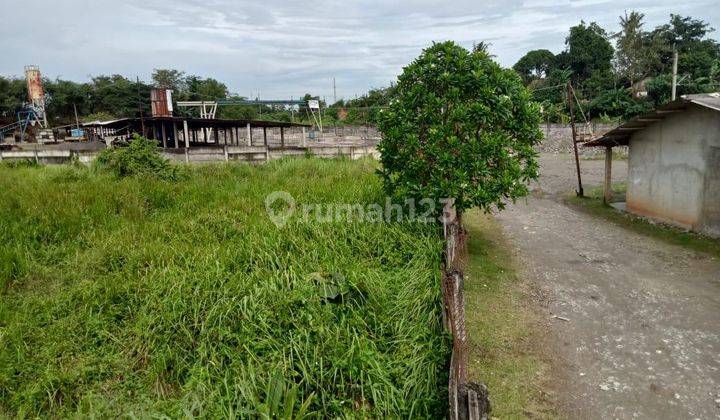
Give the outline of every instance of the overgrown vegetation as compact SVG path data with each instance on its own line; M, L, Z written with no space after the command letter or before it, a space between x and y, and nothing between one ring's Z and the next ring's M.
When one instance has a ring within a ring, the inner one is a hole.
M537 106L531 102L527 91L514 71L502 69L483 51L469 51L452 42L443 42L425 49L419 57L404 69L398 80L396 99L382 115L379 127L384 136L378 147L381 153L382 168L380 172L387 192L405 199L455 199L454 207L459 212L472 207L479 207L487 211L493 206L504 207L504 201L527 195L526 181L537 178L537 164L533 147L543 137L539 130L540 116Z
M556 54L544 49L530 51L513 66L532 90L534 99L543 104L546 121L566 121L568 113L564 85L571 80L588 119L628 118L646 112L670 99L673 48L677 49L679 56L678 72L679 78L678 95L696 93L714 92L720 90L720 44L708 35L715 30L704 21L672 14L669 23L648 31L644 29L644 15L634 11L619 17L620 30L616 33L609 33L595 22L587 24L583 22L570 28L566 41L566 49Z
M558 418L547 395L548 367L543 361L540 349L540 338L535 332L540 326L526 303L521 279L515 269L510 248L506 242L498 222L492 217L476 211L469 211L464 218L465 226L469 233L467 265L464 290L466 306L466 320L469 342L469 374L471 379L484 381L491 391L494 418Z
M372 161L298 159L259 166L219 165L192 167L186 180L174 182L140 176L118 177L111 173L79 167L0 167L0 370L0 413L19 417L116 416L272 417L307 415L366 417L443 417L447 398L448 339L442 328L439 279L442 244L435 226L413 222L391 223L293 221L278 230L265 214L263 201L270 191L287 190L301 203L382 203L382 189ZM342 299L328 299L326 281L342 289Z
M166 180L176 180L179 176L179 168L171 164L168 159L164 158L160 153L158 148L157 141L147 139L136 134L127 146L110 148L103 150L97 158L96 163L100 167L111 171L120 177L133 176L149 177Z
M652 222L645 218L621 212L603 203L603 187L595 187L586 191L585 197L578 197L574 195L566 197L567 202L586 212L605 219L610 222L642 234L662 240L672 244L682 246L720 258L720 240L712 238L665 224ZM617 200L624 197L626 185L622 183L613 185L613 190Z

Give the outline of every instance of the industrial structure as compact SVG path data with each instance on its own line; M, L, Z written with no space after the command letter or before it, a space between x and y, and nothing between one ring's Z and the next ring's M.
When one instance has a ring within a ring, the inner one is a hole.
M23 108L16 113L17 120L10 124L0 127L0 142L9 133L18 133L20 141L25 141L29 136L29 131L32 126L34 133L34 138L39 142L53 142L55 139L52 130L49 129L45 107L45 93L43 88L41 74L39 68L33 65L29 65L24 68L27 86L28 102L24 104Z
M612 148L618 146L629 146L628 177L625 208L630 212L657 219L712 236L720 237L720 93L687 95L670 102L648 114L634 118L584 145L588 147L606 147L605 182L604 198L608 201L612 193L611 186Z

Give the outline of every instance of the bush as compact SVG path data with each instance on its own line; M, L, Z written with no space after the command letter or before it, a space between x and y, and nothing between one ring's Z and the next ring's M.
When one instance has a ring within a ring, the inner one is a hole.
M515 199L528 193L526 182L537 177L538 166L533 146L541 140L539 106L530 100L530 96L519 77L513 70L503 69L483 52L470 52L452 42L433 44L402 72L397 85L397 97L383 113L379 126L384 138L379 145L383 167L380 171L387 192L401 197L418 199L429 198L433 199L454 198L457 212L476 206L488 211L493 205L503 209L505 199Z
M97 162L100 167L110 170L120 177L134 176L136 175L152 177L165 180L175 180L178 176L177 168L173 167L169 161L161 156L157 148L156 142L137 135L135 135L128 146L108 149L104 150L97 158Z

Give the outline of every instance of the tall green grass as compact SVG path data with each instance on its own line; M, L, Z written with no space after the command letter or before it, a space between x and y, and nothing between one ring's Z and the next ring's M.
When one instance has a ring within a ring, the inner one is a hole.
M240 417L365 416L435 417L444 415L447 377L448 341L441 328L439 270L442 245L434 226L415 223L341 223L293 222L278 230L264 212L264 196L275 190L289 191L300 203L383 203L381 188L371 161L285 160L261 166L211 165L192 168L179 182L135 177L121 178L93 169L73 167L0 167L0 413L29 416L98 415ZM322 282L331 282L344 292L340 299L327 300Z

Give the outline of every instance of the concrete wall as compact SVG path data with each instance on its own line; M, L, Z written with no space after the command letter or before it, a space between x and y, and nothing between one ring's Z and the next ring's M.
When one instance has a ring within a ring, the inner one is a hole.
M224 147L199 147L187 149L165 149L160 153L165 157L174 162L183 163L196 163L230 161L238 161L250 163L264 163L270 160L291 156L302 157L309 155L325 158L347 157L353 159L358 159L366 156L370 157L379 158L379 154L375 146L329 146L295 147L235 146L226 146ZM65 150L57 150L37 148L33 150L0 151L0 161L12 161L29 160L44 164L62 164L71 163L74 159L82 163L91 163L100 152Z
M714 229L718 229L719 220L714 212L720 213L717 202L720 198L712 189L720 188L720 179L712 180L713 171L709 169L711 161L711 148L720 147L720 113L693 104L688 110L670 115L662 121L653 124L633 135L630 140L628 168L627 207L631 212L673 223L682 227L711 234Z

